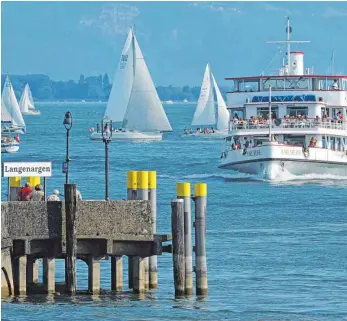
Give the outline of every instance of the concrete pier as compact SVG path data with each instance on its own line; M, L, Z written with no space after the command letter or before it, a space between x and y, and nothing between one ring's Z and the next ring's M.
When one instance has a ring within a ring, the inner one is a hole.
M26 285L26 273L27 257L28 256L25 255L14 258L14 267L13 265L14 273L14 294L19 295L26 295L27 291Z

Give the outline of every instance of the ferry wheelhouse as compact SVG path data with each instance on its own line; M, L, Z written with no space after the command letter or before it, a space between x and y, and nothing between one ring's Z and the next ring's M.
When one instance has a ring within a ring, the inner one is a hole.
M274 179L283 177L283 173L288 173L293 175L320 174L347 176L347 76L335 75L314 75L310 69L304 69L304 52L290 51L290 36L291 28L288 21L287 33L288 37L287 41L278 43L287 43L288 49L287 63L279 69L278 74L274 76L267 76L263 75L251 77L225 78L234 82L233 90L227 94L227 103L230 115L228 136L224 138L224 142L219 167L251 174L259 174L268 179Z

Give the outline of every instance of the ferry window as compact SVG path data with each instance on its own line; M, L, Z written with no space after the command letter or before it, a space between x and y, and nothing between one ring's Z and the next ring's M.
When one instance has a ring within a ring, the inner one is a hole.
M322 136L322 148L327 148L327 140L325 136Z
M321 109L321 117L324 118L330 117L329 114L329 108L323 107Z
M284 134L283 139L286 144L300 146L304 146L305 144L305 136L299 136L289 135L285 135Z
M333 150L337 149L336 148L336 142L335 137L330 137L330 148Z
M337 118L337 114L340 112L341 113L343 113L343 109L341 108L332 108L332 116L333 118Z
M307 116L308 114L308 107L301 106L299 107L287 107L287 115L296 117L300 115L303 116Z
M269 108L267 107L258 107L257 110L257 116L261 116L265 118L268 118L269 116ZM278 116L278 107L272 107L271 109L272 113L272 117L277 118Z

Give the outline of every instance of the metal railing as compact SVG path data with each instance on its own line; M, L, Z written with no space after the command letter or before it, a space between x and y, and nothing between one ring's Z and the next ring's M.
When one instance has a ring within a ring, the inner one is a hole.
M271 121L272 125L271 128L277 129L282 128L308 129L313 128L323 128L341 130L347 130L347 122L339 120L334 120L308 119L301 119L283 118L281 119L274 119ZM229 131L234 130L241 130L245 129L249 130L256 129L264 129L269 128L269 120L245 119L247 120L233 120L229 122Z

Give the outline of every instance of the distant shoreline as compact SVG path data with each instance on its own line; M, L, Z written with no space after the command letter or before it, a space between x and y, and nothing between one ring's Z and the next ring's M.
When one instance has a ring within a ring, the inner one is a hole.
M86 101L78 100L35 100L35 103L41 104L43 103L47 103L52 104L57 103L61 104L68 103L90 104L91 103L106 104L107 102L108 101L96 100L84 100ZM194 101L185 102L181 101L173 101L172 103L164 102L163 101L162 104L167 105L188 104L195 104L198 102Z

